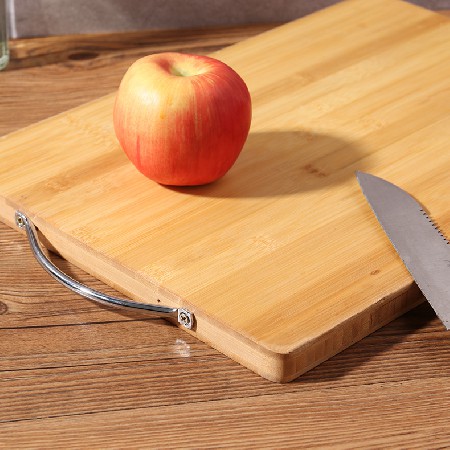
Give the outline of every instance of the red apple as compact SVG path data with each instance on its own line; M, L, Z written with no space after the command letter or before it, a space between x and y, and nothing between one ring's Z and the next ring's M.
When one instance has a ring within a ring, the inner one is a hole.
M240 153L246 140L251 122L251 99L246 84L236 72L224 63L211 57L176 53L161 53L144 57L132 64L122 79L115 101L113 116L115 132L123 150L139 171L149 178L161 184L182 186L207 184L223 176L233 165Z

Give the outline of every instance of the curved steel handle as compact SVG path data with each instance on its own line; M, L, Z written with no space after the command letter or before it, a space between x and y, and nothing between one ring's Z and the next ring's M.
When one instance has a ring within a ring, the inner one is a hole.
M55 266L46 256L41 249L38 240L35 226L26 215L16 210L15 218L16 223L19 228L25 229L31 248L37 260L46 271L63 285L81 295L82 296L106 305L116 307L128 309L137 309L143 312L158 316L175 318L183 327L188 329L192 328L194 317L192 313L185 309L168 307L150 304L141 303L110 296L94 290L70 277Z

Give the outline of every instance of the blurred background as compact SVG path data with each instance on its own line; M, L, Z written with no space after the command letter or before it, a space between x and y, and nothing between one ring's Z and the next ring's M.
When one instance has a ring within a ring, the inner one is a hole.
M7 0L11 38L87 33L100 33L138 30L188 28L283 22L292 20L338 2L337 0L165 0ZM434 10L450 9L450 0L409 0L409 2Z

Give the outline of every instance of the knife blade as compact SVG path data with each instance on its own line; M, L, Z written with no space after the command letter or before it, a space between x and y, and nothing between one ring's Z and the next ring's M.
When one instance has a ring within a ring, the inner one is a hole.
M450 328L450 243L424 210L420 203L415 200L411 195L395 185L379 177L358 171L356 175L362 190L374 213L394 247L425 297L443 323L448 331Z

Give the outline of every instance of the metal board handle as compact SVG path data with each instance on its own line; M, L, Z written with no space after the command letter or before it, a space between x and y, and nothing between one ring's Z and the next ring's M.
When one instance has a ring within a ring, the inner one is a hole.
M16 211L15 216L16 223L19 228L25 229L30 246L33 253L37 260L48 273L63 285L82 296L103 304L128 310L135 309L145 313L165 318L175 318L179 324L188 329L192 329L194 318L193 314L186 309L174 308L163 306L136 302L104 294L89 287L75 280L63 272L52 263L42 251L38 240L35 226L29 218L20 211Z

